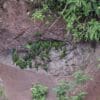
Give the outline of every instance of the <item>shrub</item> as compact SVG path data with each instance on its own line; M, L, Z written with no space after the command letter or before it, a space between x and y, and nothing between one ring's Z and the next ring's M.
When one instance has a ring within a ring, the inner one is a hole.
M77 83L76 86L74 82L62 82L60 83L59 83L57 87L54 89L57 95L58 99L59 100L83 100L87 93L85 92L79 91L81 92L79 92L73 96L69 95L72 91L74 91L77 86Z
M36 84L35 86L34 84L32 88L31 88L33 100L46 100L47 92L48 92L48 88L45 86L40 84Z
M36 20L43 20L45 16L43 14L41 10L39 10L35 11L32 15L32 18Z
M44 3L42 8L40 9L36 9L34 13L33 11L32 18L35 20L39 20L43 21L45 17L45 15L48 10L48 5Z
M100 24L98 20L98 18L100 14L100 10L99 6L100 2L97 2L97 0L92 1L86 0L67 0L67 7L65 11L63 12L65 13L61 13L67 24L67 28L72 32L75 39L87 41L94 41L92 40L99 41L100 39Z
M80 70L78 71L76 71L73 75L75 79L75 82L78 84L83 84L87 82L89 79L90 81L90 77L88 75L84 74L84 72Z
M37 57L43 62L43 66L41 63L41 65L43 68L44 69L47 71L48 67L47 68L47 63L51 61L50 60L49 53L52 48L56 49L57 50L62 48L65 44L64 42L60 41L56 41L52 40L54 41L50 40L37 40L32 43L27 43L29 44L25 45L25 49L29 50L28 51L24 56L25 57L21 57L18 53L17 50L14 50L12 56L13 61L16 65L21 66L19 67L23 69L29 67L27 66L32 67L32 59L35 59L35 68L37 68L37 70L40 64L39 62L38 64Z
M50 8L52 8L52 10L56 10L56 12L60 14L66 22L67 28L72 34L73 32L74 39L78 40L79 42L79 40L90 41L100 41L100 25L99 21L100 17L100 1L98 0L48 0L49 9Z
M54 88L55 93L56 92L58 99L59 100L67 100L69 98L65 96L67 95L66 94L70 91L71 85L68 83L64 82L60 82L56 88Z

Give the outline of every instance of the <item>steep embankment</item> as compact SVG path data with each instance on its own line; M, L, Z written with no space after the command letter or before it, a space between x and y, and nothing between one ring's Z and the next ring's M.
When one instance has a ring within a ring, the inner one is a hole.
M54 20L54 19L50 21L51 22L47 24L43 24L46 22L42 22L40 21L34 22L27 13L28 9L28 6L26 2L25 4L25 0L1 0L4 1L2 6L2 8L0 4L0 78L2 78L7 94L8 98L8 100L31 100L31 93L30 89L32 86L32 84L34 84L38 82L42 84L44 84L49 87L49 91L48 98L47 100L56 100L56 98L53 92L52 93L52 88L56 85L56 81L60 80L65 79L67 80L73 73L73 72L78 70L79 69L84 69L85 72L92 76L94 80L91 81L87 83L85 88L88 94L85 100L100 100L100 69L98 68L97 67L100 62L100 60L98 63L98 59L100 59L100 44L98 44L94 51L91 47L89 43L83 43L73 44L72 41L72 35L68 32L66 32L66 26L62 19L60 20L51 27ZM15 66L12 62L11 55L9 56L11 53L13 48L22 49L23 49L23 45L27 43L28 42L33 41L37 39L36 35L36 31L42 33L40 38L40 39L59 40L63 41L64 39L66 42L66 55L63 59L59 59L57 52L52 51L52 58L51 56L52 61L49 64L49 68L48 73L43 72L39 71L40 72L26 70L22 70L17 68L15 68Z

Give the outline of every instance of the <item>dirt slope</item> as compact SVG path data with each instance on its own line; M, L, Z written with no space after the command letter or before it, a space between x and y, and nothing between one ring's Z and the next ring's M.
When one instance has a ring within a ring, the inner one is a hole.
M33 83L34 84L38 82L45 85L49 87L49 91L48 98L47 100L56 100L55 96L54 95L52 91L51 93L53 86L54 88L55 83L53 79L48 75L46 75L42 73L35 73L31 71L26 71L14 68L15 67L11 67L1 64L0 65L0 76L2 79L4 83L6 91L7 91L8 100L31 100L31 93L30 89Z
M94 51L94 55L92 55L91 60L91 64L88 65L87 69L86 69L91 76L92 78L93 76L93 80L91 80L88 84L87 82L86 90L88 94L86 98L84 99L87 100L100 100L100 68L96 67L99 66L100 66L100 60L99 62L100 56L100 47L99 44L97 48L99 49L96 49L95 53Z
M100 100L100 71L98 71L95 75L95 77L93 81L89 82L89 83L86 90L88 94L86 98L84 99L87 100Z
M69 37L70 35L65 30L66 25L65 24L62 20L60 20L50 29L49 30L50 26L54 23L50 22L48 25L43 22L34 22L27 14L28 9L27 5L28 6L25 2L25 0L4 0L3 8L2 10L0 6L0 56L1 54L2 55L5 50L9 53L10 51L11 53L12 48L17 48L21 47L28 42L36 39L35 32L39 32L43 33L41 37L41 39L47 39L64 40L66 37L66 40L71 42L71 37ZM0 64L0 79L1 77L3 81L7 92L8 98L8 100L31 100L31 93L30 89L32 86L32 84L39 82L42 84L44 84L49 87L49 92L47 100L56 100L56 98L53 92L52 93L52 88L54 87L56 83L54 80L55 78L46 74L42 72L38 73L36 72L23 70L19 69L6 65ZM96 67L97 58L99 58L100 60L100 48L98 48L97 51L95 51L90 59L91 60L91 64L88 64L86 71L87 73L92 74L90 75L94 77L94 80L89 82L87 85L86 90L88 93L87 98L86 96L85 100L100 100L100 69L97 70ZM0 61L1 62L5 60L2 56L1 56ZM4 64L10 64L5 61ZM66 36L65 38L65 34L66 32ZM7 58L7 56L4 57ZM2 57L2 61L1 59Z

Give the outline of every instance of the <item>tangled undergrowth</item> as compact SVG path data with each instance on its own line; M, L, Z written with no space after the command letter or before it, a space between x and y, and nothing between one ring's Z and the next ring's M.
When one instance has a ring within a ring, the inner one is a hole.
M100 1L98 0L42 0L43 3L43 1L45 2L41 5L47 5L45 6L41 6L44 8L40 8L38 12L36 9L36 11L32 16L37 19L42 19L43 21L44 16L46 11L56 13L58 16L59 19L59 16L64 18L63 19L65 20L67 29L68 30L72 33L75 41L100 41L100 20L99 22L100 18ZM42 18L38 18L40 16ZM37 15L39 14L39 16Z
M66 28L72 33L73 37L73 38L76 42L79 41L93 41L97 42L100 41L100 21L99 23L100 15L100 1L96 0L61 0L56 0L58 1L52 0L42 0L40 3L40 0L38 1L34 1L32 0L31 2L40 5L40 8L36 8L32 15L32 18L36 20L44 20L44 19L47 15L47 14L52 12L53 13L57 14L58 18L61 17L65 20L66 24ZM19 57L16 50L14 50L14 52L13 61L22 68L26 68L28 66L32 67L32 59L35 59L38 55L40 58L38 59L42 59L43 63L44 62L46 63L43 65L45 70L47 70L47 64L50 60L49 56L49 52L51 48L52 47L56 49L62 46L64 43L56 41L42 41L40 40L33 43L27 45L26 47L28 50L28 52L24 58ZM36 61L35 65L37 69L40 64Z
M89 76L84 73L83 71L79 70L80 71L76 71L73 75L74 80L66 82L67 81L60 81L55 88L52 89L52 92L53 90L56 94L57 99L58 98L57 100L84 100L84 99L87 94L87 93L80 89L81 90L78 90L74 95L73 92L74 91L76 90L78 86L82 86L82 85L86 84L87 81L90 80ZM40 84L37 84L33 85L31 89L32 93L33 100L46 100L48 92L48 87L45 86Z
M88 81L92 79L81 70L77 70L79 71L76 71L73 75L74 80L66 82L67 81L62 81L58 84L56 88L54 88L55 93L56 92L58 99L59 100L84 100L84 99L87 94L87 93L82 90L81 89L74 94L73 95L73 91L75 91L77 87L81 85L81 86L85 84L86 84L87 80Z
M13 52L12 58L14 63L19 66L20 66L21 70L22 69L29 67L32 68L32 60L36 61L35 62L35 68L38 69L40 65L41 67L42 65L43 69L47 70L48 68L47 64L51 61L50 57L50 53L49 55L51 49L59 50L60 48L62 51L62 52L60 56L63 57L64 57L65 53L65 49L67 48L64 48L65 43L61 41L45 40L38 40L31 43L27 43L29 44L25 45L25 49L27 49L27 50L26 54L22 57L18 54L17 50L14 49ZM40 62L41 61L43 62Z

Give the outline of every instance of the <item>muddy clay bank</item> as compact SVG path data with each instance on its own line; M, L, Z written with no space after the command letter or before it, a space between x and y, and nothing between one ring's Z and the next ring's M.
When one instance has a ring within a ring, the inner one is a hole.
M56 23L53 28L49 29L49 28L52 24L52 22L49 23L49 25L45 25L44 22L38 22L34 23L34 21L27 15L27 11L30 9L25 0L5 0L3 3L2 8L0 5L0 78L2 81L1 83L0 81L0 85L3 85L5 94L4 97L8 96L8 100L31 100L32 98L31 92L30 89L32 86L32 84L38 83L38 82L45 85L49 87L49 92L47 100L55 100L57 99L55 93L53 93L52 88L57 84L59 80L70 80L71 75L76 71L81 68L85 72L92 76L94 80L89 82L85 87L84 89L88 92L88 94L85 100L100 100L100 95L99 97L100 91L100 71L97 67L100 62L98 62L98 59L100 59L100 44L97 44L97 46L95 49L95 53L93 48L91 48L90 44L86 43L79 43L74 45L72 42L72 38L69 33L65 31L65 25L63 21L61 20ZM35 32L39 32L43 33L40 39L44 39L59 40L61 41L65 39L66 45L66 56L60 60L59 56L59 52L58 52L54 50L50 52L51 56L50 54L51 61L48 65L48 73L41 69L37 72L37 71L32 69L30 70L22 70L17 67L12 61L12 49L15 48L21 49L27 42L36 40ZM4 98L0 97L0 100Z
M11 54L6 53L5 55L1 55L0 58L0 63L4 63L2 64L0 64L0 77L2 80L3 85L5 88L5 94L8 98L8 100L32 100L32 95L30 89L32 86L32 84L40 83L45 85L49 87L49 93L47 99L48 100L57 100L56 95L52 90L57 84L59 81L60 80L70 80L70 78L74 71L80 69L84 70L84 72L89 74L93 79L93 80L87 83L83 88L88 94L85 100L100 100L99 94L100 92L100 71L97 67L100 63L98 60L100 57L100 46L98 45L94 52L92 48L87 45L77 45L77 48L71 50L69 49L69 53L67 48L67 54L68 53L63 59L59 59L59 53L54 51L51 51L51 56L52 60L49 64L49 67L48 72L47 72L42 69L41 69L38 71L31 69L25 70L21 70L18 66L14 65L12 61ZM68 46L66 47L68 48L70 47ZM87 50L86 48L87 46ZM1 98L0 100L2 100ZM68 59L69 58L71 59Z
M48 87L49 87L49 91L48 98L47 100L56 100L56 98L53 92L51 92L53 87L55 86L55 82L52 77L42 72L37 73L32 71L28 71L17 69L16 68L1 64L0 65L0 76L3 82L3 84L5 88L6 92L5 92L7 96L8 100L32 100L31 90L30 90L33 84L40 83ZM1 97L0 100L2 100ZM5 100L4 98L3 100Z

